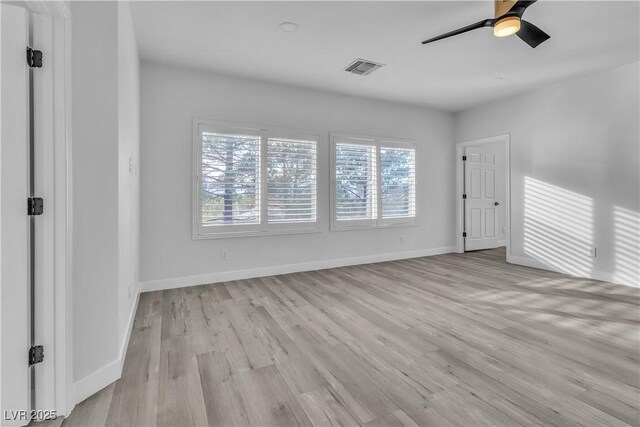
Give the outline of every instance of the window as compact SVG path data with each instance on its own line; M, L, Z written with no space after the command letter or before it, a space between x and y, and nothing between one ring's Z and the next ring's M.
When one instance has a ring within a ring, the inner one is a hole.
M317 152L318 134L282 129L261 129L214 122L195 120L194 125L195 184L194 189L194 238L209 238L266 234L280 232L314 231L318 229L317 208Z
M277 138L269 138L267 149L268 197L267 207L268 215L268 222L272 224L316 222L316 142L300 140Z
M381 146L380 151L381 175L382 211L382 218L403 218L415 216L415 148L396 148Z
M260 137L253 135L231 134L224 134L204 131L202 135L202 160L201 164L202 180L201 185L202 207L202 225L259 224L260 217Z
M357 144L350 142L336 142L335 147L335 181L336 219L342 221L369 221L377 219L377 194L376 183L377 179L376 166L376 145Z
M333 181L332 186L332 230L401 225L411 225L416 223L415 144L404 141L334 134L332 140Z

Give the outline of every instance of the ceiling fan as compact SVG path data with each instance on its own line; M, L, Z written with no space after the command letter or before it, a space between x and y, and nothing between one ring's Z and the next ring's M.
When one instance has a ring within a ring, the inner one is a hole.
M522 40L530 46L534 48L550 38L550 36L534 25L526 21L521 19L526 9L538 0L495 0L495 18L491 19L486 19L459 29L449 32L427 40L423 41L422 44L426 44L477 29L485 27L493 27L493 32L496 37L505 37L515 34Z

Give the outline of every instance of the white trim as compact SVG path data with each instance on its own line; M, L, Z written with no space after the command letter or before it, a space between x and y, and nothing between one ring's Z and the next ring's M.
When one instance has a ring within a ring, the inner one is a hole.
M464 166L462 159L465 147L470 146L496 142L504 142L505 146L505 167L506 171L505 176L505 213L506 241L500 241L498 244L506 247L507 257L510 253L511 217L510 188L511 170L510 147L510 133L496 136L474 140L462 142L456 144L456 156L455 160L456 170L456 192L455 196L456 202L456 224L455 229L456 237L456 253L464 253L464 243L462 235L464 228L464 206L462 202L462 195L464 190L463 173Z
M73 393L72 298L72 257L73 227L72 212L71 125L71 14L69 2L65 0L28 0L23 4L33 13L50 17L53 35L49 49L44 52L44 64L52 66L52 85L45 101L44 109L40 111L43 120L52 124L54 132L48 131L53 140L53 155L43 160L51 163L45 166L54 173L47 179L53 179L52 192L44 205L52 209L48 211L53 218L52 225L53 242L44 249L54 252L42 256L47 259L53 258L53 294L45 298L41 295L35 296L48 305L42 309L53 314L53 327L40 332L47 335L41 338L51 344L45 351L55 373L53 380L45 383L46 390L38 390L37 408L49 410L55 409L59 415L68 415L74 407ZM53 401L54 407L41 407L42 404L50 405Z
M119 359L121 363L120 372L122 372L130 338L135 321L135 318L139 302L140 292L137 290L134 302L131 307L126 331L125 335L121 342L119 355Z
M55 314L55 235L56 199L55 194L54 119L55 115L53 74L55 63L44 63L43 67L33 72L34 150L33 154L34 174L34 194L45 199L45 211L43 215L35 218L35 231L34 235L36 254L34 265L35 273L35 288L34 326L36 343L44 346L46 352L53 350L53 354L43 363L33 366L32 371L36 378L35 399L35 410L45 410L56 407L55 400L56 369ZM31 19L31 45L50 55L54 51L53 36L53 20L51 16L33 13Z
M104 366L98 370L90 374L73 384L74 394L73 403L77 404L104 388L121 377L131 334L135 320L135 316L139 302L140 292L137 291L135 300L131 308L126 332L121 342L119 356L116 360Z
M419 196L418 181L418 160L418 145L417 140L391 137L379 137L368 135L334 132L330 132L329 136L330 146L329 162L330 190L329 194L330 200L330 231L346 231L396 227L406 227L419 226L418 205ZM370 219L338 220L336 212L336 140L341 140L350 144L375 147L376 167L375 185L376 191L376 218ZM382 192L380 152L382 147L414 149L414 217L382 218Z
M122 362L118 359L102 367L98 370L78 381L73 384L74 396L74 405L79 403L120 378Z
M238 280L316 270L397 260L431 256L455 252L455 246L437 248L372 255L348 258L333 259L294 264L263 267L206 274L165 279L145 281L140 284L141 292L147 292L185 287L234 280Z
M56 262L56 294L55 298L56 324L56 405L59 409L58 414L70 415L75 403L73 399L73 311L73 196L72 151L72 111L71 42L72 20L70 8L67 1L42 1L56 10L57 16L54 20L54 49L63 53L55 56L54 87L54 97L56 116L54 125L56 134L54 143L55 159L55 188L56 210L55 218Z
M61 211L56 220L56 233L62 242L56 244L60 249L56 251L61 254L60 259L55 266L60 275L60 282L66 284L57 291L56 316L58 341L56 350L59 362L56 368L61 378L67 379L56 388L62 406L66 406L66 414L70 414L74 406L73 368L74 364L73 347L73 273L73 175L72 142L72 83L71 70L72 66L71 49L71 30L72 22L70 9L66 1L54 1L54 5L66 11L63 28L59 25L54 24L63 40L64 46L64 57L56 59L61 65L56 68L64 68L60 76L54 76L54 83L56 90L64 92L64 99L60 100L61 116L56 122L60 125L58 130L59 134L56 138L56 150L60 151L56 156L56 194L57 206Z
M522 266L544 270L548 271L559 272L555 270L552 270L550 266L538 260L532 258L526 257L522 257L514 256L507 252L506 261L509 263Z
M507 254L506 262L516 265L543 270L587 280L594 280L603 281L636 288L640 287L640 284L635 284L619 282L613 273L601 271L591 271L590 277L577 276L568 272L564 272L537 259L531 258L529 257L515 256Z
M263 230L263 231L252 229L249 231L233 231L211 232L210 233L204 232L192 236L192 240L201 240L220 239L233 238L252 237L261 236L284 235L309 234L316 233L321 233L322 231L319 226L311 228L283 229L279 230L275 229ZM206 228L205 226L200 228Z

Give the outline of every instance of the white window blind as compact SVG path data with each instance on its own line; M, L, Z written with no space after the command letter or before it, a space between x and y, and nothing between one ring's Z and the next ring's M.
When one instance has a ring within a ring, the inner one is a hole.
M377 216L377 192L376 145L368 145L337 142L335 146L335 218L340 221L351 220L375 220Z
M229 134L209 132L201 132L201 217L203 226L217 226L251 224L260 224L260 136L236 134Z
M402 218L415 216L415 149L409 148L380 147L381 178L382 218Z
M318 147L321 136L318 132L296 129L274 128L200 119L194 119L194 153L193 216L192 237L198 239L254 236L269 234L307 233L320 231L318 204L318 172Z
M316 192L317 160L317 141L312 141L269 137L267 144L267 218L269 224L298 223L316 222L316 214L317 196Z
M409 140L371 137L362 135L332 134L332 177L334 181L332 188L332 207L331 230L346 230L362 228L417 225L416 156L416 144Z

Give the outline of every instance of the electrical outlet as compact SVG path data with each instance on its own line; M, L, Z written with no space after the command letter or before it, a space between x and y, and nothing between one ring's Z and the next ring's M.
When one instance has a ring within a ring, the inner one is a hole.
M506 226L503 226L502 229L502 233L505 234L506 234Z
M589 250L589 254L592 258L596 258L597 254L597 250L596 248L592 248Z
M220 259L224 261L228 260L227 259L227 254L228 256L227 250L222 250L220 253Z
M402 234L400 236L400 243L405 243L405 236L406 235Z
M129 172L133 172L134 167L134 163L132 158L130 156L129 161Z

